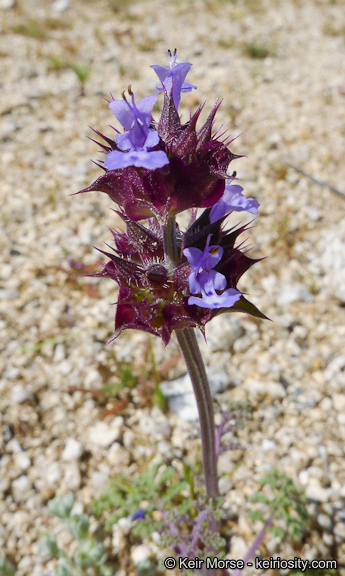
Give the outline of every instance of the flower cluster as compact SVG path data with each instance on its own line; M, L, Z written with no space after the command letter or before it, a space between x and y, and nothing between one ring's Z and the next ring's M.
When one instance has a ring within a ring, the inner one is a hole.
M170 67L152 66L160 81L156 94L136 101L132 89L128 88L129 100L124 93L122 100L110 100L109 108L123 127L123 132L116 131L115 140L95 131L104 143L99 143L106 158L100 166L105 173L82 192L103 191L118 205L117 213L125 223L126 232L112 231L114 247L109 246L111 252L100 251L110 259L98 275L111 278L119 284L119 295L115 319L115 338L126 328L140 329L161 337L166 345L169 341L173 330L198 326L203 332L207 322L219 313L241 311L262 318L266 317L237 290L238 279L258 260L249 258L236 244L238 236L245 230L246 226L225 230L225 220L232 211L246 211L257 215L259 203L254 199L248 199L242 194L243 188L235 183L236 173L228 174L229 164L239 156L229 150L229 142L220 140L211 130L219 106L217 102L204 124L197 130L197 123L203 107L198 108L186 123L182 123L178 111L181 95L197 87L185 81L191 63L176 63L176 49L173 58L169 51ZM192 208L192 219L187 231L181 232L175 219L176 214ZM159 120L152 118L152 110L161 91L165 98ZM197 208L205 209L197 219Z

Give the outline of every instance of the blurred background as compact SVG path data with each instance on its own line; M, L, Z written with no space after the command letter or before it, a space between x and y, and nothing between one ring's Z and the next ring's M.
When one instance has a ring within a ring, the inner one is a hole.
M261 526L248 520L248 495L258 489L260 477L271 467L279 468L306 492L311 526L300 543L268 539L266 552L284 557L333 558L345 562L345 357L344 353L345 259L345 69L345 14L343 0L178 0L174 2L159 0L0 0L0 144L1 148L0 287L1 371L0 410L0 553L12 563L19 575L49 576L54 564L43 561L36 542L42 533L59 525L45 510L48 499L74 491L78 511L88 511L93 498L105 490L111 477L120 471L131 478L158 456L195 461L197 423L172 412L159 389L161 381L173 382L186 373L174 339L165 350L161 342L138 332L128 332L106 347L112 335L117 288L113 282L81 276L99 271L102 258L93 248L111 239L107 228L120 226L107 196L97 193L69 196L94 181L102 172L91 160L101 160L90 126L112 137L115 123L106 103L110 93L117 100L130 83L137 99L153 93L158 82L150 64L168 65L167 50L177 48L178 60L194 63L187 79L199 89L183 96L179 110L187 120L190 111L206 101L202 118L210 111L217 97L223 100L214 126L228 128L233 153L246 155L232 164L246 195L260 201L259 216L248 235L253 257L268 257L251 269L238 286L273 322L256 321L245 316L226 315L208 325L208 346L202 344L208 370L223 373L222 400L249 402L251 417L239 436L241 449L227 453L220 465L224 498L233 512L227 531L230 557L241 558ZM119 550L109 536L107 546L118 575L135 574L137 541L128 540ZM233 224L250 220L233 215ZM68 548L70 537L59 534ZM153 109L157 118L162 100ZM148 558L155 555L147 543Z

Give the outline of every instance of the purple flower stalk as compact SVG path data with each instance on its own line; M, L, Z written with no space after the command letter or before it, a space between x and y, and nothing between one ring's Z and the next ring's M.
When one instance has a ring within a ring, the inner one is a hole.
M237 237L245 230L244 226L224 231L224 222L229 212L245 210L257 215L259 204L254 198L246 199L242 194L242 187L233 183L234 175L229 176L227 171L230 163L239 156L230 151L229 144L212 135L212 127L219 104L216 104L203 125L196 128L202 106L183 125L177 111L181 94L196 87L184 81L191 67L190 63L176 63L176 50L173 59L169 51L170 67L152 66L161 81L164 100L160 118L156 121L152 116L152 109L157 99L156 95L148 96L136 102L131 87L127 89L131 100L123 99L110 101L109 107L125 131L116 133L115 140L94 131L105 142L100 144L105 157L102 167L105 173L81 193L98 190L106 193L118 206L117 212L126 225L126 232L112 232L114 245L105 254L109 259L98 276L104 276L116 281L120 287L116 312L114 339L126 328L140 329L160 337L167 345L173 330L197 327L204 332L206 323L219 313L241 311L264 319L263 314L241 294L236 287L241 275L257 261L248 257L236 244ZM180 231L174 216L188 208L205 208L186 231ZM139 221L149 219L146 225Z
M231 141L221 140L212 131L215 116L219 107L217 102L202 126L197 128L202 106L192 114L187 122L182 123L178 111L181 94L192 90L195 86L184 81L191 67L191 63L176 63L176 49L173 60L169 51L170 67L152 66L161 83L156 89L164 95L162 110L159 119L152 118L152 109L157 99L156 95L149 96L136 103L130 87L128 91L132 101L112 99L108 106L122 126L123 132L116 131L115 140L94 130L101 141L100 145L105 158L99 166L105 173L81 192L100 191L106 193L117 206L116 212L125 223L125 231L112 231L112 245L108 245L109 251L100 250L108 259L103 268L96 276L109 278L118 284L119 290L115 319L114 340L124 329L138 329L160 337L166 346L175 330L192 381L199 412L206 491L209 498L214 499L219 495L214 421L212 401L204 365L193 329L198 328L205 334L205 325L220 313L243 312L259 318L267 318L236 288L241 276L259 260L249 258L238 243L238 237L246 230L246 226L226 228L226 217L233 211L246 211L257 215L259 204L254 198L246 199L242 194L242 187L231 183L235 176L228 173L230 163L240 157L228 149ZM176 215L188 209L193 209L192 221L187 230L181 231L176 221ZM217 531L217 521L209 519L208 527L212 534ZM196 209L203 209L198 218ZM215 574L210 569L208 575Z

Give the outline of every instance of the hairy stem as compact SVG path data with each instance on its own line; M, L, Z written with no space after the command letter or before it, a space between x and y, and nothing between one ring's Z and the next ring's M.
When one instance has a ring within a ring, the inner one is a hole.
M192 383L197 403L200 423L204 476L207 495L211 499L216 499L219 495L218 487L217 464L214 417L212 401L210 390L205 368L195 334L193 328L175 330L177 337ZM176 222L174 217L170 217L164 229L164 236L163 234L165 259L167 264L172 271L178 262L179 257L176 234ZM215 535L219 530L219 523L214 518L210 518L208 525L208 529ZM202 573L206 576L215 576L217 571L213 569L204 568ZM215 555L218 552L214 550Z
M164 252L167 265L173 270L178 259L178 253L176 233L176 224L175 217L169 217L166 224L164 228L163 238Z
M215 430L212 400L208 381L204 365L193 328L186 328L182 330L176 330L176 335L191 378L197 403L200 424L204 474L207 494L210 498L215 498L219 496L218 486L217 465L215 439Z

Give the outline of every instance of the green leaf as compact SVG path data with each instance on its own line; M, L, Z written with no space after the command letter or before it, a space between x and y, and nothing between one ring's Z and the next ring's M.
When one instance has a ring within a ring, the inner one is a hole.
M230 308L221 311L220 314L226 313L241 312L246 313L252 316L262 319L271 320L261 312L255 305L250 302L242 295L241 298Z
M15 571L13 566L7 561L5 557L0 556L0 576L15 576Z
M73 576L72 573L65 565L61 564L57 564L54 568L54 569L56 576Z
M47 502L47 508L51 514L63 520L67 520L70 516L70 514L74 504L74 496L72 493L62 497L57 497Z
M87 514L80 515L76 515L70 518L67 525L70 533L77 541L81 541L88 538L89 524L89 518Z
M48 534L43 535L38 542L39 547L42 553L46 556L50 558L58 558L60 555L60 550L57 544L56 536L50 533L46 533ZM1 576L1 569L0 574Z

